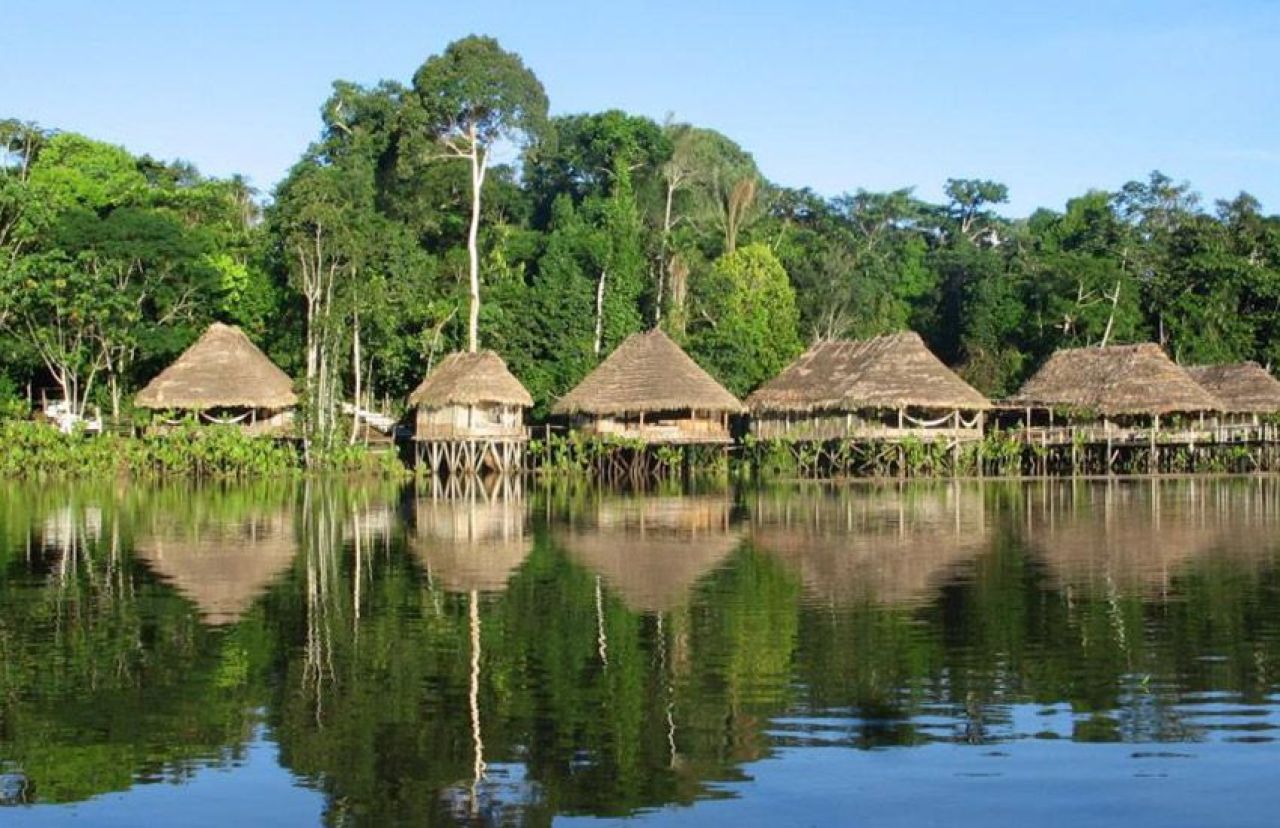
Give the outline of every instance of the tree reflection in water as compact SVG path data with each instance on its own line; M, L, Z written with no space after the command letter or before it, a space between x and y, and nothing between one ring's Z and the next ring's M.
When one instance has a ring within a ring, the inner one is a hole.
M320 482L250 487L6 489L0 515L0 802L74 802L153 779L188 780L208 765L234 769L254 739L269 739L298 781L323 793L331 823L542 821L556 814L618 815L725 794L724 781L748 779L752 762L785 748L832 744L872 747L1064 737L1076 741L1183 742L1272 739L1279 631L1280 488L1269 479L947 483L742 491L687 496L465 491L461 499L388 487L344 488Z

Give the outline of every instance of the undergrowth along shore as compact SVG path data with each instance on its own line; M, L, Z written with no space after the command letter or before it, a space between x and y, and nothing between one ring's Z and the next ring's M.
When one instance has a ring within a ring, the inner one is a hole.
M528 442L527 470L540 477L614 478L617 471L638 468L645 479L680 477L755 479L763 480L973 476L1010 477L1040 473L1072 473L1071 468L1048 471L1043 447L1026 445L1010 433L993 431L979 441L961 446L953 454L944 443L928 443L909 438L893 445L834 440L818 445L749 438L729 452L719 446L652 446L618 437L597 438L574 434ZM43 423L0 419L0 477L29 478L48 476L251 479L276 477L313 472L391 478L412 475L396 451L373 450L362 444L340 445L326 453L314 453L308 468L299 442L249 437L235 427L188 423L163 432L139 435L64 433ZM1275 470L1274 455L1266 468L1257 467L1244 446L1226 445L1209 451L1180 448L1162 450L1157 468L1163 473L1237 473ZM1149 457L1138 453L1115 465L1118 474L1149 473ZM1098 471L1083 464L1074 471L1091 474Z
M161 433L132 436L107 433L98 435L66 434L39 422L0 421L0 477L36 477L44 475L95 476L248 478L282 476L306 471L301 447L294 442L250 437L233 427L186 424ZM313 459L313 469L345 474L404 475L408 471L393 453L369 451L364 445L343 445Z

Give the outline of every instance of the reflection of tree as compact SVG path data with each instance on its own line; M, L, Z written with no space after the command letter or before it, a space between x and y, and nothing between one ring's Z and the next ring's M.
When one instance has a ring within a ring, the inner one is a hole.
M0 752L23 779L20 796L26 801L51 802L74 801L129 786L138 775L182 779L202 765L237 759L255 724L254 710L264 702L261 682L265 640L259 618L250 618L235 630L216 634L195 621L186 602L154 578L128 554L128 540L147 517L132 494L105 488L6 491L7 539L20 513L30 534L17 546L24 554L4 564L0 603Z
M986 485L961 499L960 525L986 527L969 559L940 555L941 569L900 590L870 567L822 571L868 573L861 581L822 591L793 563L824 549L863 557L912 549L897 540L899 506L907 536L925 526L954 530L956 503L933 487L906 487L901 505L886 495L793 496L788 504L797 530L790 551L764 547L736 515L683 528L701 541L730 536L738 546L678 583L674 598L625 589L612 569L594 570L577 542L598 531L610 542L637 533L641 515L649 541L669 534L640 504L625 504L602 526L594 505L568 525L515 508L504 518L466 506L402 506L395 491L354 491L313 481L309 487L241 496L236 491L32 493L0 504L5 543L0 574L0 752L31 779L25 794L42 800L73 799L128 786L140 772L178 777L240 750L263 708L285 765L327 796L329 822L548 820L553 813L618 815L715 794L714 782L741 776L755 759L817 727L859 747L940 740L984 742L1011 736L1011 704L1070 705L1073 738L1149 740L1209 737L1211 726L1176 714L1190 695L1230 690L1246 703L1271 699L1280 651L1278 485L1222 482L1193 496L1183 482L1125 491L1111 518L1120 537L1178 531L1180 510L1202 527L1224 513L1241 525L1163 569L1155 593L1142 578L1068 577L1049 564L1043 541L1086 533L1106 495L1089 484ZM129 550L158 524L206 538L209 525L270 526L288 503L298 555L284 577L227 626L215 629ZM1152 521L1151 492L1160 498L1160 521ZM917 572L904 561L884 572Z

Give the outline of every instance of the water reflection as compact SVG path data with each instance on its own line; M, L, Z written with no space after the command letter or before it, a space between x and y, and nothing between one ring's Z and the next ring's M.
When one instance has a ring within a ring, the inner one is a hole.
M526 507L523 500L507 500L421 498L417 500L412 510L413 530L412 548L424 567L429 581L438 584L445 592L499 592L505 589L510 577L533 550L533 537L526 532Z
M552 530L554 539L570 557L604 580L629 608L640 612L661 613L687 602L693 585L723 562L741 542L744 528L731 522L732 502L727 494L678 497L604 497L574 511Z
M979 484L957 484L829 489L818 488L805 492L767 492L754 496L752 538L758 546L778 556L798 576L808 593L830 603L876 602L886 604L917 603L933 599L941 586L959 577L963 566L990 544L982 488Z
M1115 481L1081 484L1043 484L1032 489L1027 499L1023 535L1027 547L1043 561L1055 586L1128 593L1139 591L1168 595L1174 578L1197 558L1228 555L1244 566L1265 561L1280 539L1280 510L1273 480L1261 479L1229 486L1188 479L1120 484Z
M133 551L158 576L195 604L203 620L212 626L237 622L258 597L288 569L298 549L290 510L277 510L272 512L251 512L236 520L200 515L195 517L166 513L153 515L138 529Z
M741 491L683 497L478 491L450 500L439 492L309 485L189 489L7 489L0 512L0 803L70 803L163 779L189 785L209 766L234 774L254 747L269 742L293 783L318 792L331 824L545 822L557 815L629 815L731 795L753 797L761 758L790 764L813 747L955 746L961 770L989 755L1021 755L1034 742L1063 762L1088 767L1090 743L1129 742L1144 763L1171 753L1198 756L1198 773L1218 773L1203 749L1275 750L1280 649L1280 485L1268 479L1113 482L955 483ZM872 759L862 767L870 784L894 762ZM127 821L132 797L117 804Z

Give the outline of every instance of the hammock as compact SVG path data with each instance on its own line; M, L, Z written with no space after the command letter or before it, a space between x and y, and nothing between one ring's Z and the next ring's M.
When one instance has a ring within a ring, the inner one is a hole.
M932 428L947 424L954 416L958 421L958 427L971 429L977 427L980 418L980 414L974 414L971 420L967 421L962 416L952 415L947 415L935 420L927 420L917 419L904 414L904 420L915 426L925 428Z
M202 411L199 416L206 421L214 424L227 425L235 424L241 422L250 416L251 412L247 412L237 417L233 417L219 418Z

